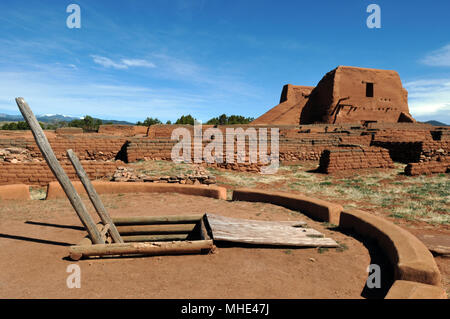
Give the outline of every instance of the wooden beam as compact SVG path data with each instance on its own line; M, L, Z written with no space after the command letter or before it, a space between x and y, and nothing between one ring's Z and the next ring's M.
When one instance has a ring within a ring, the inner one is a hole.
M190 254L201 253L210 251L214 246L212 240L204 240L200 241L185 241L163 242L121 243L107 244L76 246L72 246L69 248L70 258L73 260L78 260L84 257L95 256L145 255L163 255Z
M98 223L96 226L96 227L101 235L102 240L106 243L108 243L109 236L108 238L106 235L106 234L109 228L109 224L105 225L101 224L103 223ZM84 237L77 245L92 245L92 241L88 236Z
M203 240L209 240L211 239L209 235L207 227L206 226L206 222L207 224L206 216L205 216L201 219L200 224L200 238ZM205 223L205 219L206 221Z
M192 232L197 224L170 224L168 225L148 225L126 226L117 226L118 231L122 235L141 235L162 234L180 234L180 233L184 234Z
M19 97L20 98L16 98L16 102L23 116L23 117L30 127L37 144L45 160L66 194L71 204L72 205L92 240L96 244L103 244L104 242L101 238L101 236L92 218L89 214L85 206L65 172L59 163L51 147L49 142L32 111L24 99Z
M102 202L98 194L89 179L77 156L70 148L67 152L68 157L72 164L90 199L100 218L105 225L109 224L109 232L114 242L119 243L124 243L116 227L107 211Z
M184 215L162 216L150 216L128 217L113 217L112 220L116 226L135 225L145 225L168 224L187 224L196 223L200 221L204 215Z
M166 241L185 240L188 238L188 234L167 234L165 235L147 235L125 236L121 236L125 243L126 242L145 242Z

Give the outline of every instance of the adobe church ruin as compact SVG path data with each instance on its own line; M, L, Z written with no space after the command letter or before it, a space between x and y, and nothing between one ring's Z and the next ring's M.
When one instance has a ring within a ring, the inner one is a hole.
M399 75L396 71L343 66L338 66L337 68L327 73L315 87L284 85L279 104L252 122L252 124L291 125L324 123L329 124L354 123L376 122L383 123L416 122L409 113L408 102L408 92L402 85Z

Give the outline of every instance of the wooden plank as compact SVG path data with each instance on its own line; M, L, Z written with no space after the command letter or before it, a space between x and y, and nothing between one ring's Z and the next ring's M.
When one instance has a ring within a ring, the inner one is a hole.
M126 242L145 242L166 241L185 240L188 238L188 234L167 234L165 235L145 235L125 236L121 236L125 243Z
M189 233L193 231L196 225L197 224L169 224L167 225L148 225L126 226L117 226L118 231L122 235L141 235L162 234L172 234Z
M108 230L114 242L119 243L124 243L117 229L109 215L100 198L88 177L78 158L74 152L70 148L67 152L68 157L72 164L90 199L92 203L100 218L105 225L110 225Z
M92 240L96 244L103 244L104 242L92 218L89 214L85 206L65 172L59 163L51 147L49 142L32 111L24 99L19 97L20 98L16 98L16 102L23 117L30 127L36 142L45 160L66 194L70 202L88 233Z
M156 216L147 216L125 217L116 217L112 218L112 220L116 226L135 225L144 225L167 224L186 224L197 223L205 215L203 214L201 215L190 215Z
M323 234L311 228L303 228L293 227L284 223L268 221L259 221L231 218L208 213L206 215L212 234L214 240L254 244L284 246L313 247L336 247L340 246L332 239L328 238L323 238Z
M122 243L103 244L79 246L72 246L69 248L70 258L74 260L78 260L84 257L95 256L139 255L163 255L190 254L201 253L210 251L214 246L212 240L203 240L199 241L185 241L163 242Z

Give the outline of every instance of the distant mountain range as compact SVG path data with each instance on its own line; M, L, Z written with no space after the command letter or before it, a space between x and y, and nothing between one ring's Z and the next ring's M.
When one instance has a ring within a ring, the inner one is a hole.
M431 121L423 122L425 123L430 124L434 126L450 126L447 124L445 124L441 122L433 120L429 120Z
M36 115L38 121L45 123L51 123L58 122L62 121L67 122L78 119L82 119L82 117L73 117L64 115L56 114L46 114L42 115ZM11 122L24 121L22 115L12 115L0 113L0 122ZM130 125L134 125L135 123L125 121L113 120L106 120L100 119L105 123L119 124ZM448 126L450 125L435 120L425 121L424 123L430 124L434 126Z
M67 122L78 119L82 119L82 117L73 117L64 115L56 114L46 114L42 115L37 115L36 117L38 121L45 123L53 123L62 121ZM22 115L12 115L0 113L0 122L11 122L24 121ZM134 123L129 122L125 121L111 120L106 120L100 119L105 123L121 124L130 125L134 125Z

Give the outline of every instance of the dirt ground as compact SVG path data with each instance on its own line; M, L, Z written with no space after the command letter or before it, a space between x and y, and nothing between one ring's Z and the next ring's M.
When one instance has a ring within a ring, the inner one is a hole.
M227 245L219 245L215 253L206 255L164 256L158 257L91 259L74 262L67 259L69 246L77 243L86 235L67 199L46 201L36 200L23 202L11 201L0 202L0 298L358 298L382 296L389 285L384 283L390 275L384 277L382 292L373 293L365 288L368 265L382 259L369 243L362 243L354 238L336 231L327 224L316 222L297 212L269 204L241 202L229 202L208 198L176 194L118 194L101 196L111 216L126 216L188 214L210 212L226 216L262 220L304 220L311 227L334 239L342 246L338 249L294 248L270 248ZM68 289L66 282L68 276L67 267L75 263L81 267L81 288Z

